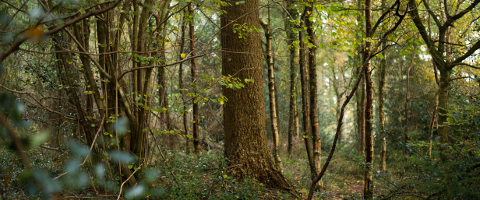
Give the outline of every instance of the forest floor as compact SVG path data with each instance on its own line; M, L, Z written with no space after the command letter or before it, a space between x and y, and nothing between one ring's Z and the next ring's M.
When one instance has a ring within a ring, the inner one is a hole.
M162 157L153 157L149 167L143 168L147 171L157 171L157 179L147 185L148 191L162 191L158 194L148 193L148 199L296 199L291 194L271 189L255 180L247 179L239 181L229 175L227 171L227 166L220 150L205 151L202 157L198 158L192 155L187 155L182 150L170 151L164 150ZM326 174L322 179L323 183L323 192L315 192L315 199L360 199L363 193L363 170L361 170L361 157L357 156L350 149L340 150L330 164ZM0 174L0 199L26 199L28 193L32 191L21 181L22 165L17 156L12 151L1 149L0 161L2 164ZM284 175L294 186L303 199L307 197L310 181L310 176L308 168L308 161L304 157L301 146L291 154L282 158ZM52 199L86 198L99 197L103 199L116 199L119 189L118 185L108 188L103 188L97 184L100 180L95 178L93 171L93 165L88 163L80 170L88 172L91 182L82 188L63 187L60 193L49 194ZM31 160L35 167L44 171L52 178L58 176L67 168L70 154L65 146L62 153L41 148L33 149L28 151ZM139 173L137 179L142 180L148 179L147 173ZM118 176L113 175L112 183L118 183ZM42 198L42 193L36 193L35 197ZM325 160L327 155L325 151L322 160ZM41 185L37 183L37 189L41 189ZM62 184L66 181L62 179L59 179ZM376 187L382 183L376 183ZM105 192L97 192L101 189ZM112 171L108 173L116 173Z

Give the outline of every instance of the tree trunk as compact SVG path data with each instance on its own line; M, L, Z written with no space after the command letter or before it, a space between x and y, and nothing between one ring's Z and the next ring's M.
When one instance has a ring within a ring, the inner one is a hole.
M298 126L298 120L296 99L297 99L295 94L296 88L295 82L296 74L295 59L297 56L296 36L293 29L296 28L295 23L285 19L285 28L288 42L287 43L289 50L290 77L290 94L289 113L288 144L288 152L290 156L293 146L293 134L298 138L299 133ZM297 10L294 8L292 8L293 2L294 1L290 0L286 2L286 7L288 14L288 19L293 20L297 20L298 14Z
M386 57L384 54L384 56L381 60L380 71L378 95L378 116L380 128L381 146L380 163L380 167L383 172L386 172L387 168L386 167L386 159L387 149L386 136L384 128L384 108L383 110L384 104L384 93L385 77L387 65L386 64Z
M365 86L366 88L365 78L361 80L360 86L361 88L359 96L360 100L360 113L356 115L358 115L359 116L358 133L357 147L360 147L360 151L359 151L361 155L364 155L365 135L365 124L366 96L366 91Z
M435 94L434 100L434 104L431 121L429 127L428 139L429 141L427 153L428 156L431 157L433 146L433 130L436 119L437 118L438 106L439 100L438 102L439 96L439 89L436 89Z
M320 171L321 167L321 140L320 135L318 118L317 111L317 73L315 60L316 50L315 34L314 30L313 23L310 19L313 14L313 2L311 6L306 5L305 11L306 9L305 25L307 28L309 46L308 49L309 86L310 92L309 104L310 108L310 122L312 133L313 162L315 169L315 174L314 179ZM319 187L323 183L319 182Z
M373 130L372 126L373 122L373 86L371 73L372 71L370 64L369 57L371 53L371 42L366 41L365 45L365 49L363 58L363 62L366 66L365 70L366 97L365 114L365 142L366 168L364 178L364 199L373 199L373 157L374 153L373 146ZM371 0L365 0L365 22L366 38L372 38L373 34L372 32L371 5Z
M274 70L272 52L272 35L270 25L265 22L261 17L259 20L264 30L266 39L266 57L268 72L268 79L269 101L270 113L272 133L273 147L273 155L277 169L282 170L281 164L281 160L279 154L279 134L277 120L277 109L276 111L277 106L275 94L275 89Z
M364 128L365 98L365 79L362 79L360 85L359 84L360 89L356 93L357 109L356 107L357 127L357 152L363 156L364 132ZM360 55L356 55L354 58L354 62L356 62L358 66L356 72L357 75L361 74L360 70L363 65L362 59ZM363 26L361 14L359 13L357 17L359 32L363 32ZM363 9L362 0L357 0L357 9ZM359 53L363 51L363 48L360 44L355 51ZM359 42L361 38L357 34L356 38Z
M440 137L440 142L444 144L448 143L449 139L448 138L448 131L447 126L444 125L445 122L447 122L448 102L449 96L450 76L452 71L450 70L439 70L440 72L440 79L438 105L438 134Z
M408 112L409 94L409 75L410 71L413 66L410 66L407 70L407 77L406 75L407 80L405 98L405 123L404 142L404 153L405 161L407 161L408 155L408 150L407 146L408 138L408 129L409 123L408 116L409 112Z
M311 172L311 176L314 177L315 175L315 168L311 153L309 138L310 128L309 105L308 96L309 98L308 81L308 77L307 68L305 64L305 42L300 42L299 57L300 74L301 78L302 101L302 106L303 128L303 136L304 140ZM299 41L304 41L303 40L303 35L304 33L302 25L299 32Z
M185 98L185 90L183 84L183 62L181 62L179 66L179 88L181 91L182 100L183 108L182 117L184 129L185 142L186 146L186 154L190 153L188 127L186 111L187 113L187 104ZM186 14L184 11L184 14L181 27L181 33L180 52L180 56L179 54L180 59L183 59L182 54L183 56L185 41L185 24Z
M410 66L407 70L406 80L407 82L406 86L405 103L405 124L404 143L404 151L405 161L407 161L408 155L409 157L407 145L408 139L408 134L409 120L408 113L409 93L409 89L410 71L414 65L414 60L416 53L416 49L417 47L415 45L413 52L412 51L412 56L410 64Z
M199 134L199 125L198 127L199 119L199 115L198 102L196 97L197 95L196 93L197 89L196 82L197 84L196 77L196 70L197 72L196 60L194 57L191 61L191 74L192 82L194 89L193 88L194 93L193 104L193 126L192 130L193 138L194 151L197 156L201 156L202 154L200 143ZM192 3L189 3L188 7L190 18L189 26L190 42L190 54L191 56L195 56L195 44L194 27L193 22L194 24L194 13Z
M259 33L255 31L244 33L240 39L238 33L234 33L234 24L245 24L260 28L259 19L259 4L258 0L246 0L243 4L237 0L221 8L226 11L221 17L221 33L222 55L222 75L225 76L231 75L240 80L251 79L255 82L245 84L245 87L240 89L234 89L223 86L223 94L228 100L224 105L224 117L225 143L224 154L227 158L231 167L233 175L237 177L242 178L247 175L260 181L271 187L292 190L292 186L288 182L282 174L275 166L268 150L266 133L265 128L265 109L263 91L263 74L262 63L261 42ZM233 24L231 20L236 20Z
M387 148L385 128L384 119L384 108L383 110L384 104L384 92L385 78L387 67L386 59L386 55L383 55L383 58L381 58L380 65L380 71L378 95L378 111L379 131L381 139L381 144L380 165L380 169L384 172L388 171L387 170L386 165L386 160ZM385 6L386 8L386 0L382 0L381 2L382 6L382 12L386 11ZM384 44L382 44L382 48L384 48L387 46ZM382 27L382 32L385 32L384 27Z

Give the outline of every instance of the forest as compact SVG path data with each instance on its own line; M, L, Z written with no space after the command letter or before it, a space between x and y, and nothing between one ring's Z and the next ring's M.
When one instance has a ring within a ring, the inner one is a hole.
M474 200L480 197L480 0L154 0L0 0L0 199L310 199L445 199Z

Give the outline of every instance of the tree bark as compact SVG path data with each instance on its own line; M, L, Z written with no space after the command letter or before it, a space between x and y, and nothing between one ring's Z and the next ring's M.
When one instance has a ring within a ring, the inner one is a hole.
M275 94L275 88L274 71L272 51L272 35L270 25L265 22L261 17L259 20L262 27L263 27L266 39L266 59L268 71L268 79L269 101L270 112L271 124L272 133L273 147L273 155L277 169L282 170L281 164L281 160L279 154L279 134L277 120L277 106Z
M372 46L370 41L366 39L365 45L365 49L363 57L363 62L366 66L365 70L366 97L365 114L365 144L366 166L364 178L364 199L373 199L373 157L374 153L373 146L373 106L373 90L372 75L371 77L372 70L370 64L369 58L371 51ZM371 0L365 0L365 23L366 37L371 39L373 35L372 31L371 4Z
M296 97L296 86L295 82L296 74L296 64L295 59L297 56L297 45L296 41L297 37L293 29L296 28L295 22L292 22L288 20L285 20L285 28L287 36L289 52L290 77L290 94L289 113L288 144L288 152L290 156L293 146L293 135L295 135L297 140L299 135L298 123L298 119ZM290 0L286 1L286 5L287 13L288 14L287 18L291 20L297 20L298 14L297 10L294 8L292 8L293 2L294 1Z
M182 101L183 107L182 118L184 129L185 142L186 146L185 145L186 153L189 154L190 152L188 127L187 118L187 104L185 98L185 89L183 85L183 62L181 62L179 66L179 73L178 71L179 77L179 88L181 91ZM182 56L184 52L185 38L185 30L186 32L185 26L185 22L186 14L184 11L184 14L181 27L181 33L180 52L180 56L179 54L180 59L184 59L183 58Z
M378 95L378 111L379 131L381 139L381 143L380 164L380 168L383 172L387 172L386 162L387 148L385 128L384 119L384 93L385 77L387 68L386 55L383 55L383 58L381 58L380 65L380 71ZM386 8L386 0L382 0L381 2L382 4L382 8ZM387 46L384 44L381 45L384 49ZM382 9L382 13L386 11L386 9ZM382 32L384 32L384 27L382 27Z
M450 70L439 70L440 72L440 83L439 87L438 106L438 123L439 127L438 129L438 133L440 137L440 142L444 144L447 144L449 140L448 137L448 130L446 125L444 125L447 121L448 105L450 80L451 82L450 76L452 71Z
M434 125L437 117L437 113L439 94L439 89L436 89L434 99L434 103L432 115L431 121L429 127L428 138L429 141L427 153L428 156L431 157L433 146L433 133Z
M320 171L321 167L321 142L317 110L317 72L315 60L316 50L316 44L315 37L316 37L313 25L313 21L310 20L311 16L313 16L313 8L314 6L312 2L312 5L306 5L305 10L306 14L305 17L305 26L307 27L308 41L308 57L309 87L309 91L310 99L309 97L310 115L310 121L312 137L313 158L314 168L314 175L312 178L313 180ZM322 186L322 182L318 182L318 187Z
M384 55L384 56L381 60L380 73L378 95L378 116L380 128L381 144L380 164L381 166L380 167L383 172L387 172L386 161L387 148L386 137L384 119L384 92L385 78L387 66L386 59L386 55Z
M303 41L303 35L304 33L302 25L299 32L300 49L299 50L299 61L301 81L302 99L302 106L303 128L303 136L304 140L310 167L311 172L311 176L314 177L315 175L315 169L314 162L312 156L309 138L311 126L310 127L309 106L309 102L308 98L309 96L308 79L309 79L307 70L308 71L307 67L305 63L305 44ZM302 19L304 18L302 15Z
M202 154L200 143L199 132L199 125L198 127L199 119L199 112L197 96L197 87L196 82L197 84L196 77L197 69L196 60L194 57L191 61L191 75L194 95L193 100L193 126L192 130L193 138L194 151L197 156L201 156ZM190 18L189 26L190 42L190 53L192 57L195 56L195 47L194 24L194 12L192 3L189 3L188 7Z
M227 158L231 169L234 176L241 178L247 175L260 181L271 187L287 190L292 190L292 186L288 182L282 174L275 166L267 148L267 140L265 128L265 109L263 91L263 77L262 58L260 34L255 30L242 33L242 37L240 39L238 33L234 33L235 24L246 24L260 29L258 8L259 4L258 0L247 0L242 4L236 0L221 8L226 11L221 17L221 33L222 55L222 75L226 76L230 75L242 81L246 79L251 79L255 82L245 84L245 87L240 89L234 89L223 86L223 94L228 100L224 105L224 113L225 147L224 154Z
M357 128L357 152L363 156L364 133L365 130L364 127L365 99L365 79L361 79L361 80L358 91L355 95L356 95L357 107L356 105ZM361 14L359 12L357 19L358 24L359 24L358 28L360 29L359 32L363 32L363 26ZM358 65L363 65L362 59L360 55L355 55L354 60L357 64ZM363 9L362 3L361 5L362 0L357 0L357 8L359 9ZM358 45L356 52L360 53L364 50L363 49L362 45ZM356 72L357 76L358 75L362 73L360 71L362 66L358 66ZM357 41L360 41L360 37L357 35L356 37Z

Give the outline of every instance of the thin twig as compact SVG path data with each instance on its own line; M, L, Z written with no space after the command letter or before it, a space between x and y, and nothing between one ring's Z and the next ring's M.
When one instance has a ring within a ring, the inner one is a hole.
M118 200L119 200L122 193L122 190L125 183L139 170L143 164L140 164L140 166L138 166L136 170L123 182L122 182L119 193L117 199Z
M81 164L80 163L77 167L83 166L86 162L89 157L90 153L92 150L95 144L96 139L103 127L105 116L104 116L101 121L101 123L96 134L89 150L89 154L87 154L87 155ZM68 172L69 171L65 172L54 178L53 180L55 180L67 174Z
M76 120L76 118L72 116L66 115L64 114L53 110L44 105L30 93L28 92L19 91L13 90L8 88L3 85L0 84L0 87L4 89L13 93L22 94L24 94L30 96L34 101L38 103L39 106L48 111L65 117L66 118L72 120ZM32 103L32 105L36 105L34 104ZM28 99L27 101L29 102Z

